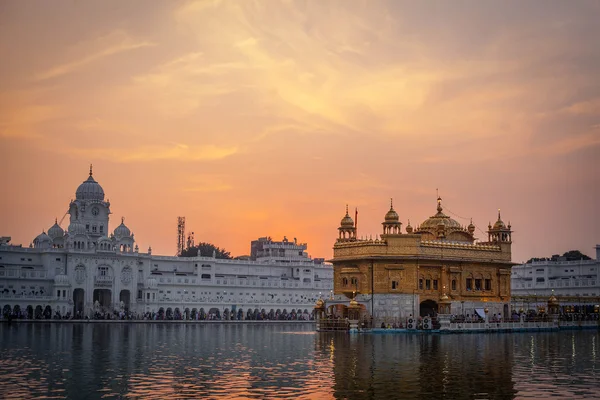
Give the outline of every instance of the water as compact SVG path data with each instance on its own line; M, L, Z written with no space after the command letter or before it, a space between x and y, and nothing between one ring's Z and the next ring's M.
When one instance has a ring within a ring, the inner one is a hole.
M0 398L196 398L256 398L441 399L497 399L562 397L566 399L600 398L600 333L596 330L536 333L439 335L314 333L312 324L189 324L13 324L0 326Z

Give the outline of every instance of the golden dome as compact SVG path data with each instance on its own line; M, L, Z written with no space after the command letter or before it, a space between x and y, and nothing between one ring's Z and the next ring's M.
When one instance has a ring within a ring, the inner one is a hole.
M467 228L469 233L473 234L475 231L475 227L472 221L472 218L470 222L470 223Z
M349 307L352 308L359 308L359 305L357 301L353 298L350 302L350 303Z
M437 200L438 204L437 209L437 213L433 216L429 218L422 223L419 228L421 230L437 229L440 225L446 228L462 229L460 223L446 215L442 212L441 199L439 196Z
M323 308L324 306L324 302L323 300L319 298L316 303L315 308Z
M395 210L394 211L393 206L392 199L390 199L390 210L386 213L385 217L385 221L388 223L398 222L399 220L399 216Z
M558 305L559 303L557 298L552 294L549 299L548 302L549 305Z
M413 232L413 228L410 224L410 220L408 220L408 225L406 227L406 232L410 234L411 233Z
M445 302L449 300L449 298L445 293L440 297L440 301Z
M498 210L498 219L493 226L493 229L497 230L502 229L506 229L506 225L504 223L501 219L500 212L500 210Z
M353 219L349 216L348 210L348 206L346 204L346 213L344 217L342 219L340 223L340 226L344 228L350 228L354 227L354 223Z

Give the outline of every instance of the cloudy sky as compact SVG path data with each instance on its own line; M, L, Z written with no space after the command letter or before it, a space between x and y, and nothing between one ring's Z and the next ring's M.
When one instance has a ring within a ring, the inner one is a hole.
M391 197L405 227L409 218L413 226L435 213L437 188L448 213L466 225L471 217L483 232L501 209L503 220L512 222L514 261L579 249L593 257L593 246L600 242L600 1L455 1L293 0L105 1L58 0L49 2L8 0L0 3L0 158L3 192L0 198L0 232L25 245L64 214L77 186L86 179L90 162L112 205L111 229L123 215L143 250L151 244L156 254L175 254L177 216L186 216L188 230L195 232L196 240L210 241L238 255L249 253L249 241L260 236L297 238L308 243L310 255L329 258L346 203L359 209L359 235L378 235Z

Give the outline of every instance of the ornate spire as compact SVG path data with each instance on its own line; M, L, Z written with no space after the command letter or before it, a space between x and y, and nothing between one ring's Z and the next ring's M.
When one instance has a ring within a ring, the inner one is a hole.
M121 223L124 224L124 217L121 218Z
M92 168L92 164L90 164L89 176L92 177L93 173Z
M498 210L498 221L502 221L501 220L500 207Z
M350 215L348 213L348 204L346 204L346 215Z
M393 198L390 198L390 209L393 210Z
M442 212L441 200L442 200L440 196L438 194L437 203L437 210L438 212Z

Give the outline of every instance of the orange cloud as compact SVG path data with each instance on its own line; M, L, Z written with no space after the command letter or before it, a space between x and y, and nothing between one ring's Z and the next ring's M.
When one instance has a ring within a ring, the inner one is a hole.
M222 148L214 145L196 146L190 146L183 144L175 144L168 146L144 146L130 149L124 148L71 148L64 150L64 153L88 159L100 159L123 163L156 161L165 160L192 161L206 161L223 159L232 155L238 152L237 147Z

